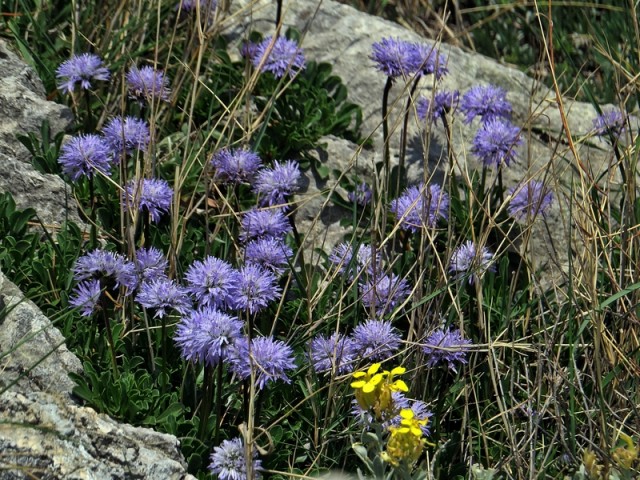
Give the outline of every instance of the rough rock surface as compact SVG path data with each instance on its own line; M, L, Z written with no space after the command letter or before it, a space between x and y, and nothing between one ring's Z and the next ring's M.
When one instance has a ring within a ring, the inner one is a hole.
M515 186L523 178L544 179L552 188L558 201L546 218L537 220L530 245L536 266L544 269L547 282L561 280L567 267L566 246L569 236L567 200L572 171L578 164L562 139L563 129L554 94L545 86L520 71L483 56L466 52L453 46L431 42L446 58L449 72L439 88L459 90L462 94L472 86L480 84L494 84L506 89L514 110L513 122L523 128L525 143L521 149L518 163L504 171L505 187ZM381 100L386 77L375 69L370 57L372 44L388 36L411 41L430 42L397 24L361 13L348 6L329 0L285 0L283 11L283 31L293 26L303 34L302 46L308 59L332 64L334 73L340 76L348 88L350 100L362 107L364 119L363 133L372 137L375 147L371 150L363 150L343 140L329 137L320 140L327 145L319 154L330 166L351 175L354 165L360 167L359 175L375 182L374 165L382 160ZM425 135L425 128L413 114L409 123L407 161L409 181L415 183L425 178L441 181L448 168L445 130L439 123L433 126L430 135ZM340 241L349 230L339 226L333 207L322 198L322 194L335 187L336 181L322 182L315 179L311 184L297 217L301 232L308 228L314 246L329 247ZM258 30L266 35L274 32L275 2L267 0L233 2L235 13L245 20L242 26L231 28L227 33L239 46L250 30ZM477 121L467 126L458 115L452 132L456 175L463 178L480 165L468 151L478 126ZM564 99L568 124L574 138L588 137L596 112L592 105ZM408 88L400 79L395 83L390 96L392 107L390 112L392 163L397 162L401 125L399 115L406 102ZM611 156L602 140L591 140L576 143L581 162L598 173L609 168ZM432 80L424 79L421 83L422 95L430 96ZM320 218L316 219L318 209L324 206Z
M25 299L17 287L0 273L0 403L0 479L123 479L194 479L185 472L185 464L179 451L179 441L173 436L159 433L152 430L118 423L107 416L76 404L71 396L73 385L67 373L81 371L80 361L66 348L62 335L31 301Z
M60 224L67 218L81 224L75 208L69 209L66 198L70 193L60 176L40 173L31 166L29 152L18 140L15 135L32 133L39 133L43 120L48 120L52 136L68 128L73 120L70 108L46 100L44 88L41 81L32 68L28 66L12 51L4 40L0 39L0 119L0 192L11 192L18 207L22 209L29 207L34 208L43 224ZM73 205L73 199L68 203Z

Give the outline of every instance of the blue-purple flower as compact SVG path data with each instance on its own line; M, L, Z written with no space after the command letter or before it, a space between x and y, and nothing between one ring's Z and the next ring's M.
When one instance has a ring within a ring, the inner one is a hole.
M209 256L202 261L194 261L185 274L185 278L187 285L187 291L193 295L199 305L204 306L212 306L221 309L226 309L233 303L231 298L232 292L238 281L238 272L227 262L213 256Z
M454 274L455 278L463 278L467 276L469 284L474 284L477 279L482 277L486 271L495 271L495 266L493 262L494 255L485 247L478 249L473 241L469 240L456 248L453 252L450 260L449 271Z
M351 337L354 347L354 356L373 361L382 361L392 356L399 348L402 340L400 334L392 325L390 321L369 319L364 323L357 325L353 331Z
M144 178L139 180L133 179L127 185L123 194L123 201L128 208L137 208L141 211L147 210L153 222L158 222L163 214L167 213L171 206L173 195L173 190L165 180L161 179L150 179Z
M240 241L247 242L254 239L269 237L282 238L286 236L292 229L291 225L283 211L277 208L269 209L253 209L246 212L243 216L241 222L241 226Z
M80 312L82 316L91 316L95 309L99 301L102 292L100 282L100 280L93 280L85 281L78 284L74 290L74 294L69 298L69 305L80 308Z
M154 318L157 317L162 318L171 310L175 310L183 315L191 310L191 302L185 289L172 280L165 277L158 277L158 278L142 284L135 299L139 304L146 308L155 310Z
M169 101L170 92L168 79L165 76L163 71L157 70L150 66L144 66L141 68L134 66L126 73L126 78L129 94L132 98L136 99L141 102L145 102L151 104L160 100Z
M136 251L135 264L135 270L138 277L139 283L153 280L161 277L165 277L168 266L168 261L160 250L154 247L147 248L141 248Z
M463 338L460 330L450 330L448 327L446 330L442 329L437 330L430 335L425 341L423 348L426 358L427 367L434 367L445 362L450 370L457 372L456 367L457 364L467 364L466 358L469 347L472 343L471 340Z
M483 163L485 167L491 166L498 167L504 165L508 167L515 159L517 153L516 148L523 142L520 137L521 129L502 119L493 119L483 124L478 131L473 141L472 151Z
M614 137L618 137L622 134L626 127L626 121L627 117L618 109L614 109L609 111L603 112L594 119L593 126L594 133L599 136L613 135Z
M138 281L134 264L126 259L120 254L100 249L96 249L78 258L73 268L74 274L74 278L78 281L82 281L92 279L110 279L113 283L113 288L124 286L130 291L136 288Z
M447 60L445 56L438 53L435 46L431 44L419 43L413 45L416 50L416 62L419 62L416 69L423 75L435 74L434 75L438 81L448 73L446 65Z
M62 168L62 172L69 176L72 181L78 181L83 175L91 179L97 171L108 176L111 170L113 159L112 161L111 151L107 144L100 136L92 134L81 134L74 137L62 146L60 155L58 161Z
M366 182L361 182L353 191L349 191L347 195L349 200L350 201L360 206L365 207L371 202L372 198L372 193L371 189Z
M198 3L203 16L215 10L217 6L217 0L180 0L176 6L176 10L180 10L183 12L190 12L195 11L198 7Z
M270 302L279 298L281 294L281 290L277 283L277 278L273 273L255 264L247 264L239 269L236 279L230 291L229 299L232 304L232 308L239 310L245 310L252 314L256 313L267 307Z
M268 337L254 337L250 344L244 336L236 342L229 352L229 359L231 363L231 370L242 379L250 378L252 368L256 377L256 387L261 391L268 383L280 380L290 383L287 372L296 368L293 350L284 342Z
M245 262L258 265L272 272L277 275L282 275L289 264L289 260L293 254L292 249L286 244L282 238L266 237L249 242L245 248Z
M370 57L375 63L377 69L392 79L399 77L408 77L417 72L420 67L428 62L428 59L424 58L422 53L416 44L395 38L387 37L378 42L375 42L372 46L372 53Z
M211 366L215 366L226 359L229 348L242 336L243 322L232 316L210 307L206 307L192 312L182 317L176 328L176 333L174 339L181 351L182 357L189 361L204 363Z
M299 184L301 175L298 163L294 161L287 161L283 163L275 161L273 167L260 170L257 175L253 190L259 197L261 206L274 206L284 204L289 196L301 189Z
M382 267L381 259L379 250L377 250L374 259L373 248L369 245L360 244L357 247L348 243L344 242L334 247L329 257L329 261L339 269L342 274L353 271L354 277L363 273L368 275L372 275L381 271ZM355 260L353 256L355 250Z
M426 98L420 98L417 103L416 110L418 117L423 121L428 120L435 123L438 120L444 123L447 113L453 111L457 108L459 101L459 92L455 90L453 91L443 91L435 93L433 100Z
M110 73L108 69L104 67L101 58L95 54L83 53L84 54L75 55L70 59L63 62L56 71L56 76L59 81L58 88L69 93L75 90L76 86L79 85L81 89L88 90L92 88L92 81L107 81L110 77Z
M512 108L511 104L506 98L507 93L505 89L492 85L474 86L463 96L460 102L460 109L465 116L465 122L469 123L478 115L483 123L498 119L508 120L511 118Z
M210 458L211 462L208 469L220 480L247 480L245 448L243 440L239 437L231 440L225 440L218 446L214 448ZM261 478L260 471L262 469L261 462L257 457L257 452L254 448L252 466L255 480Z
M336 332L330 336L318 335L309 342L309 361L316 373L335 372L339 374L343 374L353 369L354 357L354 346L353 339L344 336Z
M211 159L211 163L214 170L214 178L225 182L237 184L246 182L251 183L254 179L262 163L258 154L248 149L231 149L225 148L215 153Z
M146 121L128 116L123 119L122 117L115 117L109 121L102 131L106 142L117 159L126 153L130 155L137 151L145 152L150 140L150 134L149 127Z
M406 279L400 277L392 273L383 275L376 275L359 284L362 304L367 309L374 308L377 316L382 316L392 311L397 306L406 300L410 294L411 290Z
M255 68L260 68L262 72L271 72L277 79L287 74L292 77L305 68L305 58L302 49L295 41L279 36L274 41L272 37L268 37L256 46L252 58L252 63Z
M531 180L522 185L512 188L508 192L512 197L507 210L510 216L520 222L525 222L528 220L532 220L539 214L544 216L553 201L553 193L547 189L543 183L536 180Z
M402 195L396 199L391 201L390 209L395 215L400 224L402 229L415 232L422 228L429 228L434 227L440 218L444 219L448 219L449 199L448 194L439 186L433 183L426 188L423 183L419 185L406 188Z

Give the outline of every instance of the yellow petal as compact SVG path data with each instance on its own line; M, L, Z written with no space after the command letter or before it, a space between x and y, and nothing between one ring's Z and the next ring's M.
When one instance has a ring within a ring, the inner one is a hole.
M419 428L414 426L412 427L411 428L411 433L416 436L419 437L423 436L422 435L422 430Z
M369 368L367 373L370 375L373 375L377 373L381 366L381 364L380 363L376 363L370 366L372 367Z
M369 383L373 383L371 384L376 385L378 384L382 381L383 377L383 375L381 374L375 374L369 381Z
M392 369L391 374L394 375L398 375L402 374L406 372L406 368L400 366Z
M404 419L410 420L411 419L414 417L414 413L413 410L409 409L402 409L400 412L400 416Z
M366 376L366 373L364 372L355 372L354 374L353 372L353 377L356 378L360 378Z
M409 391L408 387L404 381L400 380L396 380L392 385L392 389L395 391L400 391L407 392Z
M362 391L365 393L370 393L374 391L376 386L376 385L369 382L362 387Z
M363 388L366 384L367 383L363 380L359 380L359 381L352 382L351 385L352 388L357 389Z

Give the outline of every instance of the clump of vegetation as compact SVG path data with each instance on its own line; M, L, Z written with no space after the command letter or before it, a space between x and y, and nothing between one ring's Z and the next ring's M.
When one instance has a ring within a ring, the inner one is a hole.
M220 27L230 17L212 1L152 5L142 0L135 16L95 4L73 16L66 2L45 7L18 0L11 4L16 16L3 23L42 77L50 96L73 107L77 122L71 140L50 139L47 130L21 138L41 171L61 175L69 184L89 232L67 222L53 235L28 228L35 211L18 212L9 194L0 199L0 267L55 320L85 370L74 377L76 396L99 411L131 424L149 426L177 436L191 473L201 478L305 478L336 468L367 478L634 478L638 466L637 369L640 343L636 334L639 251L635 230L640 221L636 190L636 135L626 110L603 111L590 136L606 144L622 182L610 174L604 187L576 160L576 180L567 191L554 191L547 175L534 172L508 186L503 175L519 159L527 128L513 123L509 92L494 85L477 85L464 92L443 90L440 81L449 72L436 44L382 38L373 44L369 60L388 81L381 94L383 143L378 182L347 183L352 233L328 253L311 251L295 221L305 175L331 173L308 153L327 134L364 144L360 109L348 101L346 87L327 65L308 59L297 31L263 38L255 32L245 44L229 44ZM461 172L455 152L450 147L439 183L425 158L423 182L409 185L404 167L408 121L419 122L426 140L437 123L451 140L457 121L473 125L474 136L465 140L478 168ZM527 248L535 231L562 199L582 237L572 240L568 276L545 288ZM399 109L403 124L399 165L392 165L390 110ZM407 105L389 101L392 84L413 93ZM412 98L420 83L432 85L431 98ZM95 16L111 19L108 25L92 27ZM331 188L327 201L339 198Z

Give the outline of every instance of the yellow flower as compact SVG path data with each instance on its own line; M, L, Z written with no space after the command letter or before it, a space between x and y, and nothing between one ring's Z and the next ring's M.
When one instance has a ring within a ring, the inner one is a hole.
M394 376L403 374L407 370L403 367L396 367L389 371L380 371L381 363L375 363L366 371L354 372L353 376L356 380L351 383L351 387L356 390L355 396L359 406L365 410L373 409L376 417L379 420L385 416L395 414L395 409L392 398L392 392L407 392L409 389L405 382L399 379L394 380Z
M394 407L392 397L392 392L408 392L409 390L407 384L402 380L393 380L394 375L401 375L407 370L403 367L395 367L390 372L385 370L385 381L381 384L379 397L377 405L375 406L377 410L376 413L381 417L384 413L393 414Z
M634 463L638 460L639 454L638 449L635 445L632 438L623 433L620 433L620 437L625 443L625 445L616 448L612 453L612 457L616 464L622 468L628 470L632 468Z
M420 427L426 425L428 420L419 420L415 418L414 412L410 409L403 409L399 412L402 419L399 427L390 427L389 430L391 435L387 443L387 447L382 458L396 467L402 460L411 463L417 461L421 454L426 443L422 437L423 433Z
M355 396L361 408L367 410L376 404L379 396L379 386L387 372L379 373L378 372L381 366L381 363L375 363L365 372L354 372L353 377L358 380L351 383L351 387L356 389Z

